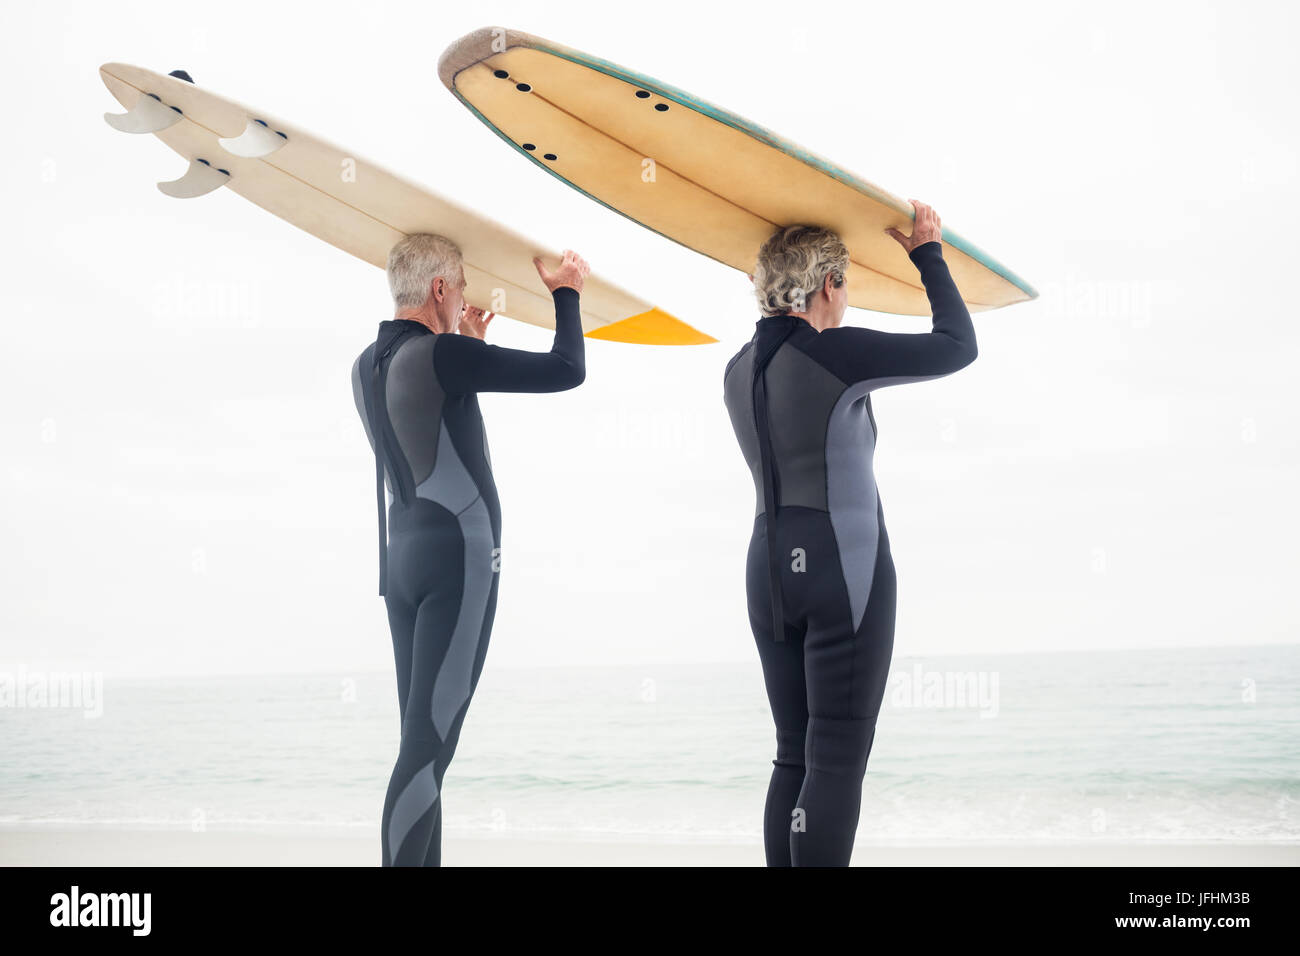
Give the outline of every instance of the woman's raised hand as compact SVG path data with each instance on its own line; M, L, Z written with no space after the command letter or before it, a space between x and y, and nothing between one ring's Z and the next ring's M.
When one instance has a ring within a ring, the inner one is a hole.
M911 235L905 236L893 227L886 228L885 232L899 242L908 253L926 242L941 241L941 225L940 218L933 208L916 200L911 199L915 214Z

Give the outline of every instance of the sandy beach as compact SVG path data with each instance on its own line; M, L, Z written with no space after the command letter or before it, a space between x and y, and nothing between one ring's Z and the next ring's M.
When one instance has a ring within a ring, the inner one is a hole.
M378 866L378 831L301 833L214 831L196 833L188 831L30 828L0 830L0 866L230 866L251 865ZM948 844L942 845L858 844L852 865L868 866L1300 866L1300 844L1267 843L1251 844L1172 843L1123 844L1098 842L1085 844ZM660 843L487 835L480 837L446 837L442 863L454 866L763 866L763 849L758 844Z

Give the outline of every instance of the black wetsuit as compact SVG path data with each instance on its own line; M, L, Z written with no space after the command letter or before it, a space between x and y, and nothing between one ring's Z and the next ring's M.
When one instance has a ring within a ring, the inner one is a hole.
M380 592L385 598L395 654L401 722L400 749L386 795L381 828L383 865L440 865L442 783L485 658L496 605L502 518L476 392L553 392L575 387L585 379L584 349L577 291L563 286L555 291L556 327L552 351L535 353L498 347L461 334L436 334L419 322L405 319L381 321L376 341L363 351L352 367L353 395L375 455L380 544ZM385 516L385 478L389 504Z
M745 573L750 622L757 643L777 736L776 758L767 796L764 830L768 865L848 865L859 815L862 784L892 656L895 613L895 570L871 464L877 435L869 392L884 386L936 378L959 370L977 358L972 320L942 257L942 245L934 240L911 251L933 310L932 333L889 333L847 326L818 332L803 319L786 315L759 318L753 339L729 362L724 377L724 398L739 444L753 475L758 500ZM769 514L775 512L775 533L769 546Z

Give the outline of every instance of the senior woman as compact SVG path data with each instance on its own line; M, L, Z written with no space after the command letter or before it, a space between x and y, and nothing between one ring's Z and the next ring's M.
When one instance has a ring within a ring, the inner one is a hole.
M912 200L916 215L910 237L889 229L918 269L933 312L932 332L900 334L840 326L847 304L848 249L833 231L805 224L778 228L761 247L752 279L762 314L753 337L730 361L724 375L724 398L739 445L755 482L757 504L746 569L748 608L776 730L777 748L765 806L764 839L768 866L848 866L860 811L862 784L892 656L896 589L895 569L871 465L877 434L869 393L883 386L935 379L968 366L978 355L972 320L942 257L940 218L929 206Z

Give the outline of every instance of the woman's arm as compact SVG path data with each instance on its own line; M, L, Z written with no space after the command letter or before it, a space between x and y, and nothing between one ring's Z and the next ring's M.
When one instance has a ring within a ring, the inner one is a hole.
M889 333L871 329L846 327L825 330L818 337L819 356L830 369L846 382L877 380L877 387L938 377L955 372L974 362L978 352L972 319L942 257L941 244L934 240L919 246L908 254L918 268L932 309L932 331L928 333Z
M932 310L932 331L928 333L890 333L861 328L837 328L824 330L817 338L818 358L845 382L874 381L874 387L924 380L950 374L972 363L978 354L975 332L970 314L942 256L941 225L938 215L927 205L913 201L916 214L911 236L904 236L895 229L886 230L907 250L910 259L918 269Z

